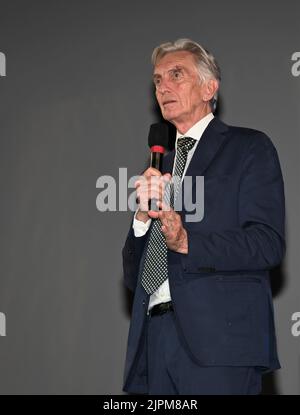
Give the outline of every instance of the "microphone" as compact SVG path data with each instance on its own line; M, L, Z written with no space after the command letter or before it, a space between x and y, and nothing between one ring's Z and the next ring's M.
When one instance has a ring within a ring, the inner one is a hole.
M155 123L150 126L149 134L148 139L148 144L150 148L151 154L150 163L150 167L155 168L161 172L162 172L163 162L163 155L165 151L168 146L169 138L169 129L167 124L163 123ZM156 204L157 200L152 198L151 202L149 199L149 209L151 210L158 211L159 209Z
M150 148L151 154L150 166L162 171L162 165L163 155L167 146L168 148L169 133L167 124L161 123L155 123L150 126L149 134L148 139L148 144Z

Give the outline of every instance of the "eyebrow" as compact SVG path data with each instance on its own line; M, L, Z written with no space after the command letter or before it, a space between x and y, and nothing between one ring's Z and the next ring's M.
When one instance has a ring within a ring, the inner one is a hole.
M184 67L179 65L176 65L167 71L168 73L173 72L177 70L182 70L186 69ZM159 74L154 73L153 76L153 80L161 78L161 75Z

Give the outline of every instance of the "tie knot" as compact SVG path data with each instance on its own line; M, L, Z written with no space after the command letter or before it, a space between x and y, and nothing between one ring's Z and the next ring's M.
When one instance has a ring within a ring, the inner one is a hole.
M188 152L191 150L196 142L196 140L191 137L179 137L177 141L177 148L185 151Z

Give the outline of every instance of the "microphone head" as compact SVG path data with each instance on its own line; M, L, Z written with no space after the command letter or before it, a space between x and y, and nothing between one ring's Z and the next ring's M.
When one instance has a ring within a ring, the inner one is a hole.
M167 124L165 123L155 123L150 126L149 134L148 139L148 144L150 148L154 146L161 146L165 148L165 149L168 148L169 138L169 129Z

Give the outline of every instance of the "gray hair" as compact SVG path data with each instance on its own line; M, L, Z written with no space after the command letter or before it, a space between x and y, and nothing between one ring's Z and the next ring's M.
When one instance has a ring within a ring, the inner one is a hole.
M164 43L156 47L153 52L151 59L153 66L155 66L157 62L167 54L167 53L181 51L185 51L190 52L194 56L200 80L203 81L211 79L216 79L220 84L221 78L221 72L218 64L216 60L212 54L207 50L199 44L189 39L183 38L184 39L179 39L173 42ZM210 101L210 105L213 111L215 110L218 97L218 90Z

